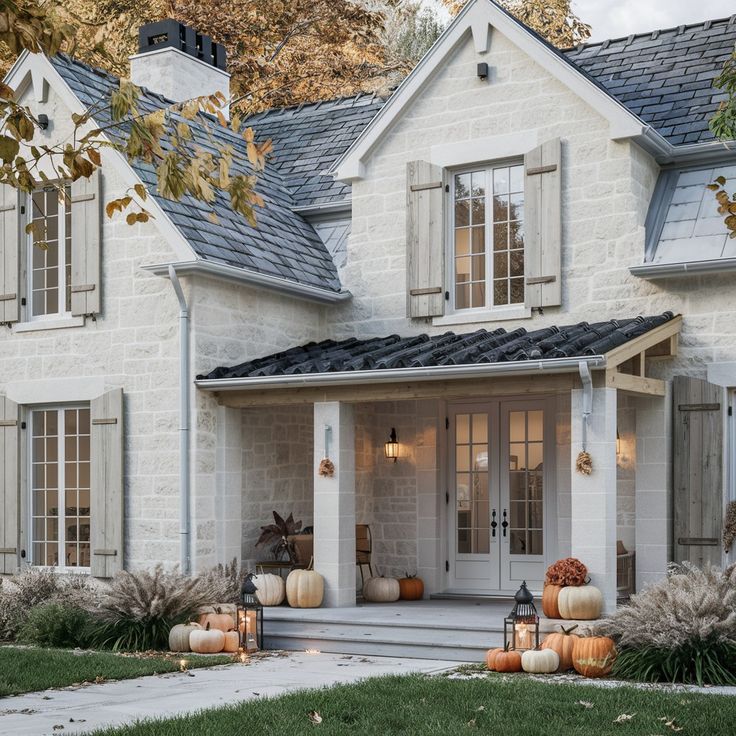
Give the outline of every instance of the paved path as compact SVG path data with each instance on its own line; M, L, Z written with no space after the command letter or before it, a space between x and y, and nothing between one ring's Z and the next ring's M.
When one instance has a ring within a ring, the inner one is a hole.
M295 652L285 656L276 656L255 661L248 665L235 665L193 670L189 673L176 673L80 687L76 689L52 690L13 697L0 698L0 733L15 736L57 736L85 733L103 726L118 725L144 718L161 718L257 698L277 696L295 690L352 682L366 677L417 672L431 673L448 669L460 664L447 661L354 656Z

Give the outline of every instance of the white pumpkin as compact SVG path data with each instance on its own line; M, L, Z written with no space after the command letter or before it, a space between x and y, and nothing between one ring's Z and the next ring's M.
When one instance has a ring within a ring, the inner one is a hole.
M191 650L196 653L201 653L208 654L221 652L225 645L225 633L218 629L211 629L208 622L205 628L196 629L191 632L189 641Z
M189 622L175 625L171 628L168 639L169 645L169 650L173 652L187 652L191 651L189 642L190 634L195 630L202 628L197 622Z
M597 587L590 585L583 586L571 586L563 587L559 594L558 601L558 606L560 614L563 619L587 620L594 620L599 618L603 607L603 597L601 592Z
M521 656L521 662L522 668L525 672L539 674L547 674L555 672L559 666L559 655L553 649L541 649L539 650L528 650L523 652Z
M381 577L371 577L364 583L363 592L363 596L366 601L373 602L393 602L398 600L400 596L400 586L398 580L394 578Z
M291 571L287 577L286 586L286 594L289 605L296 608L315 608L321 605L324 593L324 579L320 574L313 570L296 569Z
M257 590L256 594L259 601L263 606L277 606L284 602L286 592L285 581L280 575L272 574L260 574L252 578L254 584Z

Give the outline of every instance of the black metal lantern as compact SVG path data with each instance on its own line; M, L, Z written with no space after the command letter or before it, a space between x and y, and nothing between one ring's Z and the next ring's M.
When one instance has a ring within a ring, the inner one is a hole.
M253 573L248 573L244 579L241 589L241 600L237 607L236 615L240 640L240 651L249 653L263 648L263 607L257 597L257 589L253 580Z
M504 644L507 649L516 650L527 650L539 647L539 617L533 602L534 598L532 594L528 589L525 581L523 581L520 588L514 596L515 604L509 615L504 620Z

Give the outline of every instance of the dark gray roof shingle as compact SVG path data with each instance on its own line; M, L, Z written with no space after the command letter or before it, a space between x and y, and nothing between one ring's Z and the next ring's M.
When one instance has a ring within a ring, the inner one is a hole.
M339 341L331 340L307 344L231 367L219 367L207 374L197 376L198 380L352 371L432 367L589 356L603 354L671 320L674 316L670 311L660 315L602 322L590 324L585 322L563 327L548 327L529 332L524 327L508 332L502 328L490 332L484 329L464 334L449 332L434 336L423 334L403 338L397 335L364 339L351 338Z

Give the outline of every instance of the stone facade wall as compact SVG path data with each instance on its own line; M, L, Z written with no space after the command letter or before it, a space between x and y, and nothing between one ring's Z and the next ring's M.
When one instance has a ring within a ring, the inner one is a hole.
M617 472L617 539L621 541L628 551L634 551L636 546L636 463L637 459L636 420L636 411L635 402L625 395L619 393L618 404L617 429L618 433Z

